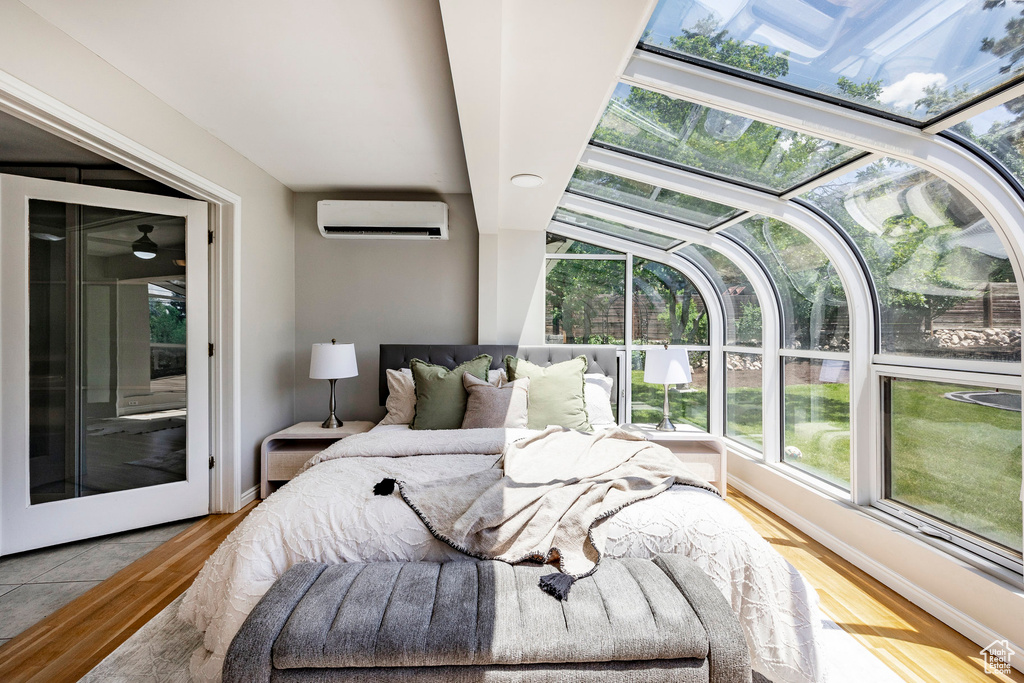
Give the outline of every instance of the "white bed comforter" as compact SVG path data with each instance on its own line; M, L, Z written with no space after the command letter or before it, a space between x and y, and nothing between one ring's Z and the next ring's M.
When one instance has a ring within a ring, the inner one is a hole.
M381 428L341 441L314 458L318 464L298 476L252 511L211 556L185 595L179 615L204 633L204 646L192 656L191 671L194 681L219 681L224 654L237 630L260 598L289 567L304 560L334 563L358 561L439 561L462 556L435 538L399 496L373 496L372 486L384 478L425 481L462 475L493 466L506 441L523 435L509 430L460 430L428 432ZM705 570L739 616L751 653L753 666L776 683L804 683L824 681L826 668L820 647L820 621L816 594L803 577L764 541L735 510L711 492L676 485L662 494L627 507L595 528L594 538L608 557L651 557L660 553L684 553Z

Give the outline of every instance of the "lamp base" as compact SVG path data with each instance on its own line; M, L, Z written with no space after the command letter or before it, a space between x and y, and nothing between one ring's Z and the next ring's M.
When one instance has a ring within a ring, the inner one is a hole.
M669 385L665 384L664 390L663 418L656 428L659 431L676 431L675 425L671 421L669 417L670 412L669 397Z
M661 431L676 431L676 427L672 422L666 414L659 423L656 428L656 430Z
M321 426L326 429L332 429L339 428L343 426L343 422L339 420L333 414L323 422Z

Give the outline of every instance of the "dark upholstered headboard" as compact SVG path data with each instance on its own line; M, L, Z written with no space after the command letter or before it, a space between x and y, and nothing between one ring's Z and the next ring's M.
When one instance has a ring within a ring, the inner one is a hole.
M411 359L416 358L434 364L451 368L482 354L489 354L492 358L491 369L503 368L503 360L506 355L512 355L542 366L565 361L581 355L588 359L588 373L601 373L613 379L613 397L618 397L618 381L619 371L616 347L606 346L572 345L524 346L504 345L418 345L380 344L379 393L380 406L385 404L388 394L385 370L407 368Z

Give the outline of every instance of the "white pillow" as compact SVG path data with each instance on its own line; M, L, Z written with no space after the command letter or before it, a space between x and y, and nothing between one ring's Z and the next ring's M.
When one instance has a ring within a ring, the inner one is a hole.
M415 386L411 370L407 367L400 370L386 369L386 377L389 393L385 406L388 412L379 424L384 425L403 424L410 424L414 418L416 402ZM489 370L488 377L489 383L497 387L503 385L506 381L505 370Z
M589 373L584 375L584 398L589 422L593 425L603 425L616 424L617 420L611 405L611 396L613 388L613 378L597 373Z

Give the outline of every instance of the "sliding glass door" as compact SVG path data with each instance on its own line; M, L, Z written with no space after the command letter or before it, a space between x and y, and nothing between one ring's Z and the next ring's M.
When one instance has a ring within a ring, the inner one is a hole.
M2 464L2 554L203 514L208 511L208 419L206 203L9 176L0 176L0 300L2 304Z

